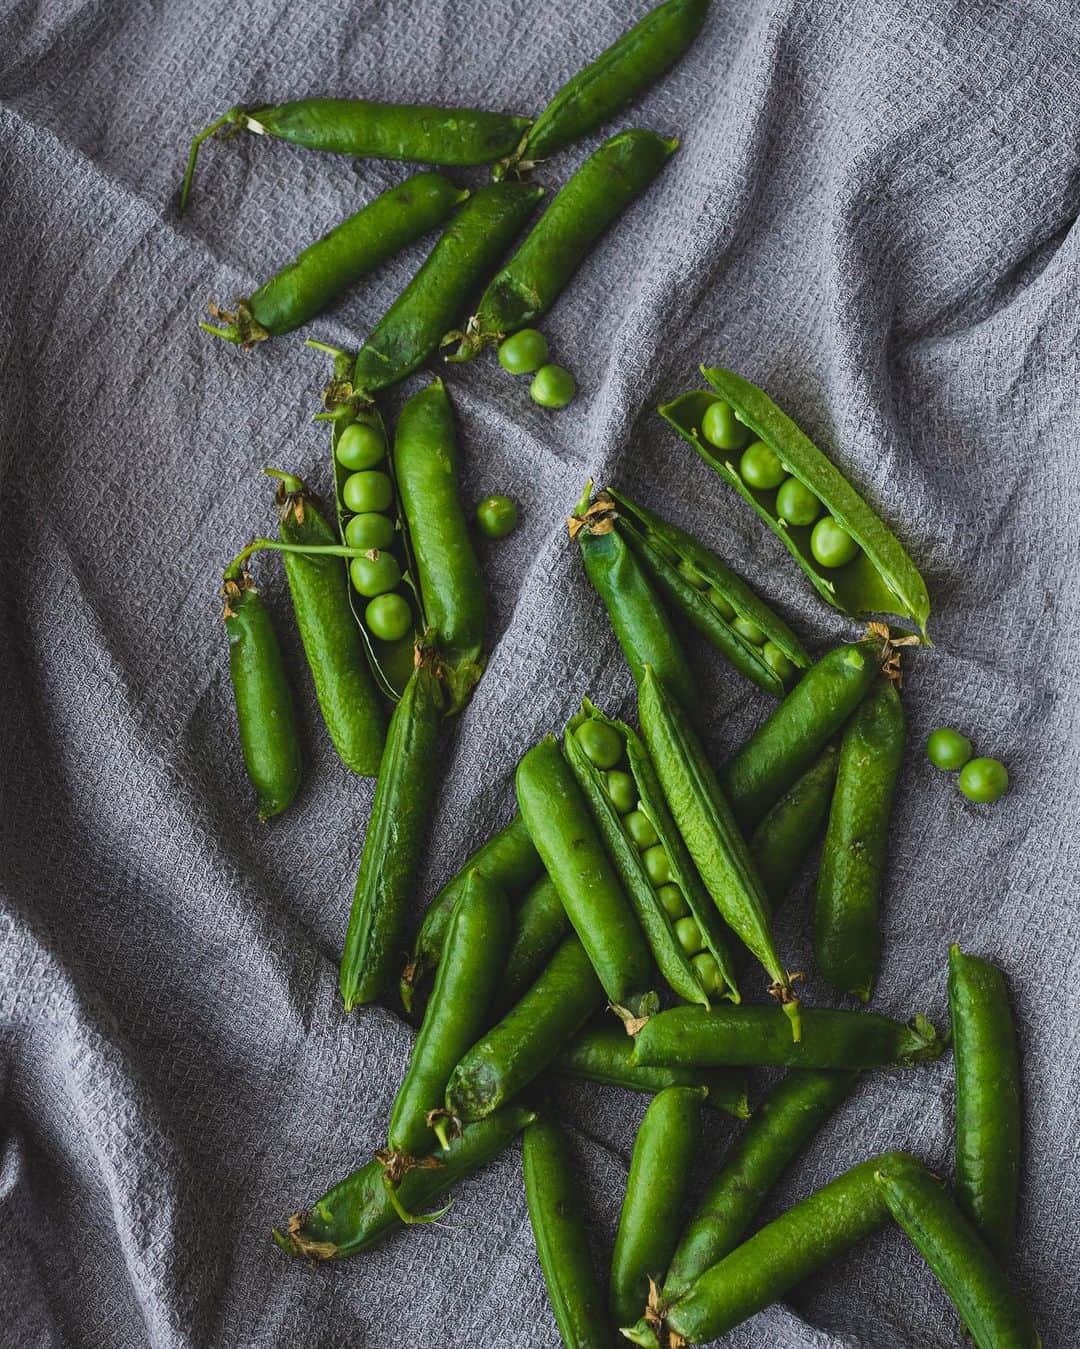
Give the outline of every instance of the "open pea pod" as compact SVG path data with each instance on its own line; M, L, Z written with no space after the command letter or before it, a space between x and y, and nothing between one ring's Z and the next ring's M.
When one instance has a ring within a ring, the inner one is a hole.
M695 538L609 486L606 491L616 504L615 529L622 535L662 597L740 672L775 697L781 697L812 660L796 635L739 576Z
M691 391L660 407L659 412L724 480L738 492L780 537L823 598L839 610L857 616L875 613L893 614L913 621L925 638L931 606L925 582L901 543L837 468L807 436L761 389L728 369L701 366L702 373L712 389ZM738 470L739 436L730 437L731 449L716 448L703 431L703 418L717 404L724 404L734 412L734 419L774 452L786 473L808 490L859 549L851 560L837 566L821 565L810 546L815 524L793 524L778 513L776 489L749 486Z
M733 961L722 922L701 881L664 800L656 772L638 735L626 723L607 717L585 698L581 710L568 724L564 742L567 759L586 798L606 846L646 936L658 968L678 998L709 1007L712 996L740 1002ZM604 771L589 757L576 733L587 722L597 723L612 730L624 746L622 758L616 768ZM626 774L633 780L633 804L621 794L627 790ZM617 787L612 786L612 773L622 775ZM657 885L653 875L670 876Z

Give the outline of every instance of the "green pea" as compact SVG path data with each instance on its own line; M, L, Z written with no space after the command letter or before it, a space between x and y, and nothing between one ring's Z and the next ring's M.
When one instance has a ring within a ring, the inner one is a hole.
M763 630L751 620L744 617L736 617L731 625L744 639L753 645L760 646L765 642L766 636Z
M413 617L409 603L402 595L395 593L387 593L372 599L366 607L364 617L367 626L373 635L383 641L392 642L402 639L412 627Z
M348 546L364 550L381 549L387 548L392 544L395 534L394 522L389 516L375 512L367 512L351 517L345 527L345 539Z
M393 498L393 491L390 477L383 471L363 471L351 474L345 481L342 488L342 498L347 510L357 513L384 512L390 508Z
M481 533L490 538L496 539L505 537L516 527L518 520L518 509L516 504L511 498L500 495L493 495L480 502L476 509L476 520Z
M721 400L717 400L708 407L702 419L701 427L702 433L707 441L716 448L731 450L738 449L747 444L749 433L736 418L731 405Z
M571 402L577 391L576 383L572 374L563 367L553 364L542 365L535 375L530 387L530 395L534 402L544 407L558 409L565 407Z
M348 470L355 471L372 469L384 459L387 449L384 435L378 427L362 422L355 422L343 429L337 441L336 456L340 464Z
M715 957L709 952L704 951L692 956L691 963L706 993L710 995L718 993L722 987L723 981L719 967Z
M645 851L641 856L648 876L654 886L658 887L668 884L672 879L669 859L667 853L662 844L656 844Z
M775 508L777 516L792 525L801 526L809 526L816 521L822 510L821 503L814 493L795 477L788 477L779 487L776 498Z
M655 845L659 842L655 828L645 813L639 809L634 809L624 817L624 823L631 839L640 852Z
M995 801L1005 793L1009 785L1009 776L1006 768L999 760L984 757L971 760L961 769L958 780L959 789L966 798L977 803L987 803Z
M735 610L725 596L719 590L711 589L707 592L707 597L725 621L730 622L735 618Z
M674 920L684 917L688 912L688 907L683 893L678 884L668 883L659 887L656 894L669 917Z
M702 938L700 929L695 919L691 915L678 919L674 926L675 935L686 955L692 955L702 949Z
M549 345L543 334L536 329L524 328L504 340L498 348L498 359L504 369L514 375L532 374L546 363L549 352Z
M616 767L623 757L623 743L621 738L613 728L595 720L586 720L577 729L575 734L583 750L592 763L601 769L610 769Z
M762 441L758 440L751 443L742 453L739 466L740 476L747 485L757 490L765 491L777 488L784 480L785 470L779 457L774 450Z
M762 647L762 655L766 663L783 682L786 683L795 675L796 667L779 647L770 641L766 641Z
M626 771L614 769L607 772L605 782L608 795L619 814L624 815L634 811L638 796L637 787L632 775Z
M680 575L693 587L700 590L706 590L709 584L693 564L685 559L678 563L677 569Z
M831 516L825 516L814 526L810 540L810 551L820 565L829 568L837 568L845 565L853 560L859 552L859 547L842 526Z
M972 757L973 749L971 741L955 729L944 727L933 730L928 738L926 748L927 756L933 765L944 771L955 771L963 768Z
M353 558L350 564L350 574L353 586L360 594L369 597L376 597L395 590L401 580L401 570L396 558L391 552L374 550L372 555Z

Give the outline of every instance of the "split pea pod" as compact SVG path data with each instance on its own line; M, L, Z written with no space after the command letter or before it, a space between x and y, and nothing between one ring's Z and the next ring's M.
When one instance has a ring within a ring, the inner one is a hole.
M728 369L700 367L712 391L693 391L661 407L658 412L690 443L703 460L749 504L785 544L820 595L833 606L850 615L889 613L914 621L924 636L931 608L925 582L898 539L820 449L761 389Z
M945 1046L933 1025L921 1014L905 1024L874 1013L812 1008L802 1009L803 1033L801 1040L793 1043L783 1011L773 1006L743 1006L735 1007L680 1006L651 1016L635 1035L634 1064L674 1068L781 1067L851 1070L890 1065L907 1067L940 1056Z
M529 887L513 915L511 939L494 1000L496 1010L500 1015L520 1000L535 981L562 941L572 930L557 889L545 873Z
M199 323L204 331L244 347L296 329L326 308L344 289L445 220L469 194L438 173L428 172L415 175L402 185L389 189L307 248L250 296L237 301L235 312L225 312L210 304L210 314L227 326Z
M180 198L180 213L186 209L201 144L211 137L225 138L243 131L282 140L310 149L353 156L432 164L448 167L488 164L512 154L530 124L528 119L473 109L388 104L356 99L311 98L274 105L234 106L193 138Z
M523 756L516 771L516 785L519 808L537 850L558 891L567 914L609 1000L636 1015L656 997L651 991L653 965L644 935L596 831L585 798L554 737L548 736Z
M879 906L893 796L905 745L905 722L896 685L881 676L843 730L837 774L817 885L814 933L815 961L820 972L837 989L868 1003L877 974L881 949Z
M715 996L740 1001L725 928L703 886L665 802L656 773L638 736L627 724L605 716L586 698L580 713L570 720L564 739L565 756L590 807L597 826L650 947L659 970L678 997L707 1006ZM629 775L633 801L631 809L619 798L627 787L621 780Z
M978 1349L1040 1349L1041 1341L1027 1308L1016 1294L989 1248L939 1183L921 1167L898 1169L887 1163L880 1166L875 1177L889 1211L914 1244L955 1307Z
M950 947L948 988L954 1047L956 1088L956 1201L1000 1261L1006 1261L1011 1248L1018 1207L1021 1151L1021 1098L1018 1041L1002 972L989 962L963 953L956 944Z
M907 1154L898 1152L880 1155L858 1164L766 1225L705 1272L672 1304L650 1308L651 1316L621 1330L625 1337L645 1349L660 1349L659 1320L671 1337L682 1336L681 1343L694 1345L709 1343L778 1300L888 1222L889 1212L874 1175L886 1165L894 1174L918 1169L919 1163Z
M285 1232L273 1231L274 1243L290 1255L319 1261L353 1256L373 1246L403 1224L384 1179L384 1166L375 1158L346 1177L315 1202L309 1211L296 1213L288 1220ZM466 1129L444 1149L434 1152L431 1165L412 1168L403 1176L395 1197L406 1211L421 1211L447 1192L460 1179L492 1160L536 1117L533 1111L513 1105Z
M227 569L223 580L224 619L229 647L229 664L245 768L255 792L259 819L263 821L284 811L296 795L301 779L301 749L293 701L276 632L268 609L242 566L234 564Z
M837 771L838 748L830 744L809 768L764 816L748 840L769 903L774 908L786 897L815 841L819 838L827 820Z
M716 1175L710 1181L671 1258L663 1284L663 1301L675 1302L704 1272L739 1246L776 1182L837 1106L846 1098L856 1078L854 1073L792 1070L774 1087L733 1144Z
M707 1090L703 1087L669 1087L658 1093L647 1108L635 1141L626 1190L615 1239L610 1278L610 1303L613 1320L617 1326L632 1324L648 1303L650 1285L660 1284L674 1251L700 1136L701 1106Z
M608 1319L605 1302L592 1261L582 1203L582 1193L565 1133L551 1119L539 1118L527 1127L522 1139L523 1168L526 1199L538 1257L555 1320L565 1349L611 1349L615 1342L615 1332Z
M679 145L677 140L667 140L648 130L627 130L612 137L597 149L563 186L514 255L492 279L463 330L445 334L444 344L460 341L457 351L446 359L455 362L473 359L483 348L527 326L550 309L592 247L627 206L647 188Z
M747 584L695 538L610 487L606 490L616 508L613 513L616 531L628 543L645 574L666 605L682 617L740 672L778 699L812 661L799 639Z
M339 984L347 1012L372 1001L385 991L399 967L404 948L404 930L437 782L438 742L443 709L442 688L432 652L418 650L415 669L391 718L377 780L341 962Z
M727 924L756 958L773 981L771 990L780 1002L794 1041L800 1038L799 1002L792 989L792 980L778 956L770 927L770 906L752 858L703 749L681 708L648 666L639 691L639 719L648 749L670 811L706 888Z

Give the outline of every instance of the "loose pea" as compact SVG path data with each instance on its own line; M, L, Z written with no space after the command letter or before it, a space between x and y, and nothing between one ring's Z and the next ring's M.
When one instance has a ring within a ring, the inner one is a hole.
M541 332L532 328L524 328L504 340L498 348L498 359L504 369L514 375L532 374L546 363L549 352L548 342Z
M350 566L350 574L354 588L362 595L369 597L380 596L396 589L401 580L400 566L392 553L376 550L371 557L363 556L352 559Z
M746 444L749 438L749 433L736 419L731 405L723 401L719 400L710 405L703 416L701 426L703 435L714 447L727 450L739 449Z
M698 571L690 561L683 560L678 563L678 571L685 580L696 589L703 590L708 587L708 582Z
M616 769L606 772L606 786L608 795L616 809L622 816L634 810L637 800L637 786L631 774L625 771Z
M476 509L476 518L479 529L485 536L495 539L505 537L516 527L518 520L518 509L516 504L511 498L500 495L493 495L480 502Z
M961 769L958 780L959 790L970 800L977 803L989 803L995 801L1006 792L1009 785L1009 777L1006 768L999 760L984 757L971 760Z
M813 529L810 540L810 551L820 565L829 568L837 568L843 566L853 560L859 552L858 546L852 538L832 516L825 516L817 522Z
M384 459L386 452L386 444L384 436L378 427L361 422L354 422L345 428L339 436L336 451L336 456L340 464L348 470L355 471L372 469Z
M394 642L404 637L412 626L412 612L408 602L404 597L396 593L387 593L372 599L366 607L364 616L366 625L375 637L388 642Z
M725 621L730 622L735 618L735 610L724 595L719 590L711 589L707 592L707 597Z
M535 375L530 387L530 395L534 402L544 407L555 409L563 408L571 402L577 391L576 383L572 374L563 367L553 364L542 365Z
M676 883L668 883L659 887L657 893L659 899L669 917L674 921L683 917L688 913L688 907L681 888Z
M743 451L739 466L740 476L747 485L757 490L767 491L778 487L784 481L785 471L778 454L762 441L758 440L753 442Z
M394 521L388 516L374 511L352 516L345 527L345 538L348 546L365 550L389 548L394 539L395 532Z
M695 970L707 994L712 995L719 992L723 981L717 961L710 952L702 951L692 957L691 963Z
M767 640L762 647L762 655L765 661L781 680L786 682L792 678L796 668L781 649L772 642Z
M761 646L766 640L764 631L751 620L743 617L734 618L732 625L735 631L741 635L747 641L756 646Z
M588 757L598 768L605 769L614 768L623 757L623 744L621 738L613 728L595 720L586 720L577 729L575 733L582 748Z
M647 875L654 885L658 887L669 883L672 879L668 855L662 844L656 844L645 851L642 856Z
M624 823L629 834L636 847L641 851L652 847L657 844L659 840L656 831L647 815L639 809L635 809L625 816Z
M775 508L777 516L790 524L798 526L809 526L816 521L821 512L821 503L814 493L795 477L788 477L779 487L776 498Z
M973 749L971 740L952 728L943 727L934 730L928 738L926 748L927 756L933 765L944 771L955 771L963 768L972 757Z
M702 938L700 929L695 919L691 915L678 919L674 926L676 937L686 954L691 955L701 950L702 946Z
M393 494L391 481L387 474L381 471L363 471L351 474L345 481L342 488L342 498L347 509L356 513L380 512L388 510L392 502Z

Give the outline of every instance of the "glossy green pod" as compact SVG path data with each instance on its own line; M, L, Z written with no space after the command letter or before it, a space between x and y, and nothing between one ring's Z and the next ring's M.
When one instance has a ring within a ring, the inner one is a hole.
M839 754L837 746L829 744L819 757L766 814L748 840L769 903L774 909L789 893L810 851L823 832L829 813Z
M493 1003L496 1014L502 1015L522 998L538 977L562 941L572 930L557 889L546 872L532 884L523 896L512 917L512 933Z

